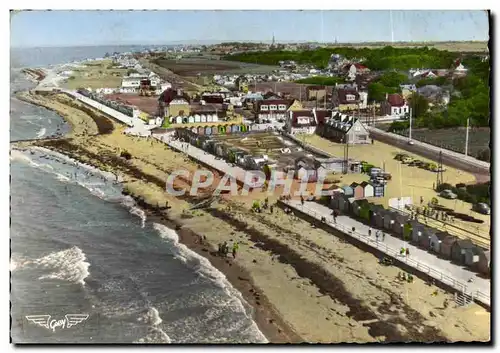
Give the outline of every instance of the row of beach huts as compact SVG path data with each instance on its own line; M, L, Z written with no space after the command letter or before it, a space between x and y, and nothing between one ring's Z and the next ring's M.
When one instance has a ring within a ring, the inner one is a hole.
M459 264L470 268L485 275L489 275L490 271L490 250L477 246L469 239L462 239L452 235L445 231L441 231L425 225L415 220L411 220L409 215L405 214L394 209L386 209L382 206L371 203L364 199L359 199L340 193L335 193L331 198L330 203L330 207L338 210L344 213L353 215L376 228L383 229L428 251Z

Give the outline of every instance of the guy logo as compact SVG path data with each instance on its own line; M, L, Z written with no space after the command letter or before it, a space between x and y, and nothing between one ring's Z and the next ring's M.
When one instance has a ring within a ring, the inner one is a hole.
M26 316L26 319L40 326L45 328L50 329L54 332L56 327L61 327L62 329L69 328L78 324L82 322L88 318L89 314L66 314L64 319L58 320L50 320L51 316L49 315L36 315Z

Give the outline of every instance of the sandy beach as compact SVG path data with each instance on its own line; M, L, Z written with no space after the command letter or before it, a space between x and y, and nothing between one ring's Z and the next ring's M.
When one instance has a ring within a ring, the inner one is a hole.
M465 307L457 307L451 294L418 278L411 283L397 281L398 268L381 266L376 257L335 236L275 207L273 212L253 213L251 209L252 200L265 198L264 193L257 193L244 197L221 197L206 208L194 210L190 208L209 196L210 189L197 196L172 197L165 190L165 181L168 173L181 168L193 172L201 166L156 140L124 135L125 126L109 120L93 109L83 107L67 96L59 94L41 96L33 93L19 93L21 99L59 112L72 127L72 132L63 138L17 143L10 148L24 148L34 145L57 151L77 160L119 175L126 193L132 195L152 219L177 230L181 242L206 258L225 275L232 284L255 309L255 320L270 342L317 342L321 343L415 341L429 342L490 341L490 313L475 303ZM236 259L218 257L215 250L222 241L239 241L239 251ZM447 173L447 181L472 181L468 175ZM414 175L413 189L430 187ZM190 181L178 178L174 187L190 188ZM128 151L132 157L129 161L120 157L122 151ZM206 236L206 242L200 243L200 235ZM161 209L168 202L169 210ZM270 197L270 202L274 204L276 197ZM370 161L368 156L362 158Z

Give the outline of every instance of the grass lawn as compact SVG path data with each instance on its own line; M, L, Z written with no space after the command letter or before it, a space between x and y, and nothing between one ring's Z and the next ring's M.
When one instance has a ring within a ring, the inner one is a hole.
M479 224L455 220L457 226L473 231L479 231L480 235L489 237L490 223L490 217L471 211L472 204L457 200L449 200L439 197L433 189L433 185L436 181L436 173L419 168L405 165L394 159L396 153L404 152L393 146L376 141L374 145L349 145L349 158L366 161L378 167L385 167L386 171L392 174L392 180L388 182L385 197L381 198L373 198L369 200L387 207L389 199L401 197L412 197L414 204L419 204L421 195L426 203L436 196L441 204L460 212L469 214L486 222ZM337 157L343 158L344 145L332 142L317 135L300 136L308 143L325 151ZM443 181L454 185L458 183L475 183L474 175L446 166L446 170L443 174ZM366 174L350 174L339 176L342 186L354 182L359 182L370 179ZM430 160L415 154L410 154L421 160L432 162Z
M103 60L103 61L87 63L85 67L72 69L73 75L62 85L69 89L75 89L83 87L85 88L89 87L93 89L100 88L116 88L120 87L123 75L126 75L127 70L125 69L111 68L112 60Z

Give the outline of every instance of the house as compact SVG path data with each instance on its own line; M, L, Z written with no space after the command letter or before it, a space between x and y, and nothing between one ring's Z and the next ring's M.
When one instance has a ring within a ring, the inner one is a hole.
M332 106L340 111L357 110L360 106L361 102L359 92L353 89L346 89L335 87L332 94Z
M440 87L435 85L426 85L417 89L417 94L424 96L428 100L430 104L443 104L445 105L449 104L450 96L449 92L444 90Z
M372 197L374 196L374 189L372 184L368 182L364 181L359 185L363 188L363 193L365 198Z
M321 86L315 85L317 86L307 86L306 91L306 96L308 101L313 100L320 101L324 100L327 95L327 87L325 86Z
M439 254L440 252L441 245L444 239L449 236L449 233L441 231L437 231L431 235L429 247L429 250L434 253Z
M402 118L408 115L410 110L409 106L406 101L401 95L396 93L397 94L386 94L386 100L380 104L380 110L382 115L386 115L394 117L398 117Z
M317 131L320 136L327 138L339 143L360 144L367 144L371 143L368 130L366 128L359 119L342 114L338 113L319 127Z
M364 74L368 73L370 70L365 66L359 63L351 63L353 64L348 64L344 66L343 70L346 74L347 75L347 79L351 81L354 81L357 75Z
M332 114L332 111L318 110L314 109L312 110L289 110L287 118L285 122L285 131L291 134L303 133L308 134L314 134L318 125L323 125L328 116Z
M241 92L247 93L248 91L248 79L244 76L240 76L236 79L235 83L237 90Z
M467 75L468 69L464 67L462 63L458 60L457 61L455 64L455 68L453 72L453 75L456 76L463 76Z
M287 115L288 108L292 105L293 101L282 99L265 99L256 102L257 106L257 120L261 123L266 121L270 121L285 120Z
M169 88L162 92L158 98L158 101L160 116L169 117L176 116L189 115L190 111L190 99L188 95L184 93L180 90L176 90Z
M490 263L491 255L489 250L485 250L479 254L479 260L477 263L477 270L481 273L487 275L491 274L490 273Z
M472 251L471 248L475 247L474 246L474 245L470 239L460 239L453 244L451 248L451 260L460 264L465 264L466 258L466 253Z

